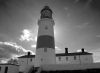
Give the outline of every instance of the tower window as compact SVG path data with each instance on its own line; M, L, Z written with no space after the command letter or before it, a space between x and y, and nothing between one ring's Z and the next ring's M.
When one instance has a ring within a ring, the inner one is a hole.
M68 59L68 57L66 57L66 62Z
M61 57L59 55L59 61L61 61Z
M88 58L85 58L85 60L88 60Z
M48 28L46 25L45 29L47 30Z
M47 48L44 48L44 52L47 52Z
M32 58L29 60L32 61Z
M76 60L76 56L74 56L74 60Z
M43 58L41 58L41 63L43 60Z

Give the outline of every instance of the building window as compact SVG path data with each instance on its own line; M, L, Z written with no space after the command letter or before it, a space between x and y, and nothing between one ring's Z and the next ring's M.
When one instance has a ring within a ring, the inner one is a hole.
M0 66L0 70L1 72L1 68Z
M47 48L44 48L44 52L47 52Z
M32 63L32 58L30 60Z
M74 60L76 60L76 56L74 56Z
M43 60L43 58L41 58L41 63Z
M5 67L5 72L3 73L7 73L8 71L8 67Z
M22 62L24 62L23 60Z
M68 61L68 57L66 57L66 61Z
M46 31L48 28L46 25L45 27Z
M61 57L59 55L59 61L61 61Z
M85 58L85 60L88 60L88 58Z

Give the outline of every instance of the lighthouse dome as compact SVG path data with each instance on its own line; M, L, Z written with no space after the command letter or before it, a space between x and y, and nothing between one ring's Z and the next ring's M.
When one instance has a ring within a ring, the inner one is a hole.
M52 10L48 7L50 6L44 6L44 7L41 11L41 19L46 18L52 18Z

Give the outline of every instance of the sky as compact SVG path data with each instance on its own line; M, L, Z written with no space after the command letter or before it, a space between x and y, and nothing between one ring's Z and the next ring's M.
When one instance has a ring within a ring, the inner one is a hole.
M53 18L55 22L54 30L55 34L55 35L56 53L64 52L66 50L63 48L68 47L69 52L77 52L75 51L82 49L80 48L85 48L86 51L93 53L93 57L95 62L100 62L100 21L100 0L0 0L0 57L4 59L5 57L5 59L12 58L10 57L26 54L28 50L29 51L33 54L35 53L36 42L38 29L38 25L37 23L40 18L40 12L42 8L46 5L47 5L52 9L53 13Z

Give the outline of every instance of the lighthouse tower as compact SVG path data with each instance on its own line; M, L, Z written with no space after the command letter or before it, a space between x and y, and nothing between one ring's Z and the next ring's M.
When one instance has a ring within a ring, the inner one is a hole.
M36 49L36 57L35 58L36 62L36 66L40 66L46 64L55 64L56 62L55 51L55 47L54 34L54 30L53 25L54 27L54 21L52 17L52 13L53 13L51 9L50 10L49 6L44 6L44 7L41 11L41 16L38 22L39 29L38 30L37 44Z

